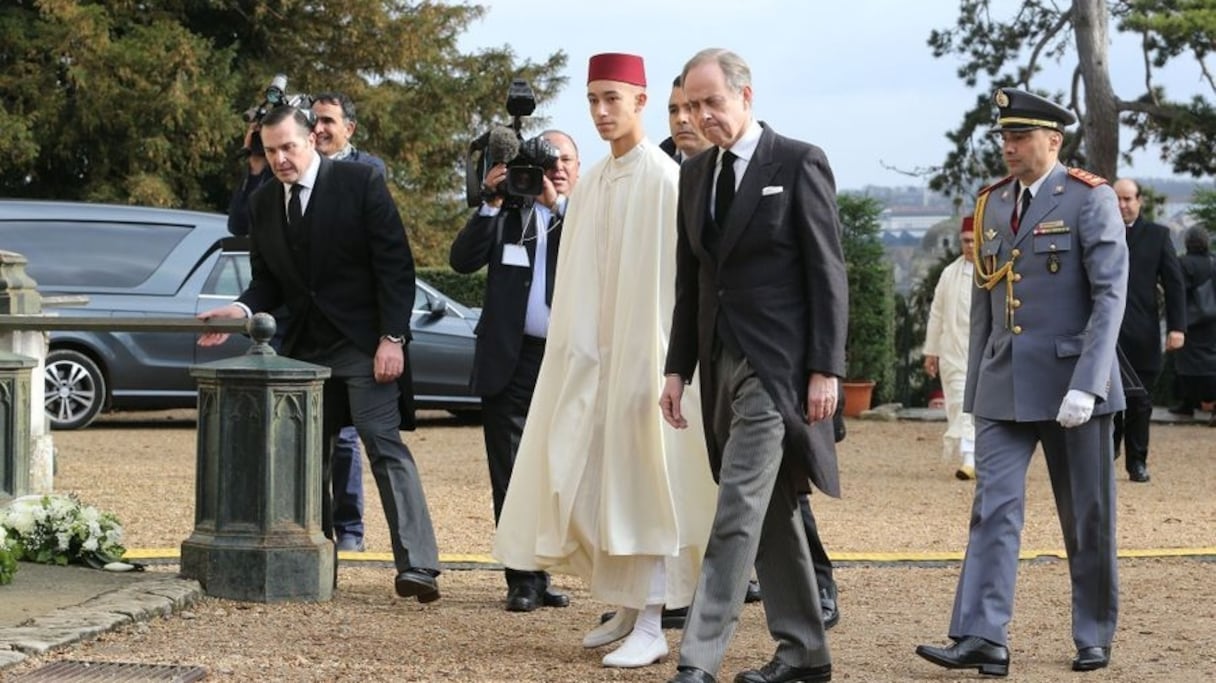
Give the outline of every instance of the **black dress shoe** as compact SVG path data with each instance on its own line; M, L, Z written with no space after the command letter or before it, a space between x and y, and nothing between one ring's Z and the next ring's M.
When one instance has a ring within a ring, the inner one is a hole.
M536 588L530 585L518 585L509 588L507 596L505 609L509 612L531 612L540 607L542 600L540 593Z
M541 595L542 604L544 607L559 608L563 608L569 606L570 602L569 597L565 594L554 591L547 587Z
M1075 671L1090 671L1108 667L1110 658L1110 647L1105 647L1092 646L1078 649L1077 654L1072 663L1072 669Z
M819 592L821 607L821 614L825 630L830 629L839 623L840 619L840 613L837 604L835 586L820 588Z
M1150 481L1150 476L1147 470L1147 465L1143 462L1133 462L1129 461L1128 466L1128 473L1130 481L1135 482L1144 483Z
M752 603L762 601L762 596L761 589L758 581L754 579L748 581L747 590L745 596L745 603Z
M715 683L714 676L703 670L693 667L679 667L675 676L669 679L667 683Z
M814 667L793 667L774 659L759 669L740 672L734 679L734 683L819 683L831 681L831 664Z
M923 658L940 666L950 669L976 669L982 674L994 676L1007 676L1009 664L1008 649L979 637L969 636L945 648L923 645L916 647L916 653Z
M1168 408L1168 412L1175 415L1190 417L1194 415L1194 409L1190 406L1186 404L1177 404L1179 405L1172 406Z
M432 602L440 598L436 575L429 570L415 567L398 573L395 579L395 590L397 595L401 597L415 597L421 603L427 603Z

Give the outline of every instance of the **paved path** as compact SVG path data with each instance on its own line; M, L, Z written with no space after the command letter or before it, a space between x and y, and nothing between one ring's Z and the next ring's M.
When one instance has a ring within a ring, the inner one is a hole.
M177 612L201 597L202 591L198 582L163 573L114 573L74 566L63 567L22 562L11 585L0 587L0 669L17 664L27 657L89 639L119 626Z

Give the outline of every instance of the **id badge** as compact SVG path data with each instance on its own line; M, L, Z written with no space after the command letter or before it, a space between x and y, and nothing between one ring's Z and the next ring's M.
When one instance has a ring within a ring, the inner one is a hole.
M520 267L529 267L530 263L526 248L520 244L507 244L503 245L502 262L504 265Z

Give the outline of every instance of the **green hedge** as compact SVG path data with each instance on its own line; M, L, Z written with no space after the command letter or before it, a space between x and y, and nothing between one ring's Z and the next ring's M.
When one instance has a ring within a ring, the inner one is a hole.
M459 274L446 267L423 267L416 270L417 276L424 280L458 303L471 307L482 307L486 280L486 271L483 269L471 274Z
M846 380L873 379L876 383L874 399L876 403L888 402L894 394L895 366L895 299L892 267L886 258L880 235L881 229L879 222L882 207L874 198L845 193L837 197L843 233L842 245L849 283L849 325L846 349Z

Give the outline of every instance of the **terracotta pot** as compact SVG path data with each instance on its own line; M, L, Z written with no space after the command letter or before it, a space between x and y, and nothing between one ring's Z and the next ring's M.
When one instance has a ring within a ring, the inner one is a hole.
M871 405L873 390L876 383L871 380L847 380L842 383L845 396L845 405L843 413L846 417L857 417L864 411L869 409Z

